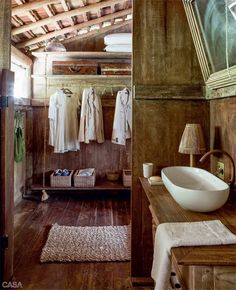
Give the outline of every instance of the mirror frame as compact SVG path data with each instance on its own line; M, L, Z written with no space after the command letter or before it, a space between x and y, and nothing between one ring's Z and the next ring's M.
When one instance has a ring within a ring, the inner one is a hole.
M210 68L207 56L205 51L204 46L201 35L200 27L198 26L198 22L194 12L193 3L198 0L182 0L187 18L190 29L195 47L200 66L205 83L208 89L217 89L236 84L236 65L232 66L228 69L227 68L217 72L213 73L210 72Z

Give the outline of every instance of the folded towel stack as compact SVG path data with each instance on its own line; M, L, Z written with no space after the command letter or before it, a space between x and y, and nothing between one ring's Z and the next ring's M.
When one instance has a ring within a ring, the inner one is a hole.
M106 46L105 49L105 51L110 52L132 52L132 34L130 33L117 33L113 34L110 34L105 36L104 38L104 42Z
M154 254L153 262L152 271L151 275L155 282L155 290L163 290L168 289L169 280L171 271L171 247L190 246L217 245L226 244L236 244L236 236L232 233L222 224L220 220L215 220L213 221L192 222L176 223L165 223L158 225L155 237Z

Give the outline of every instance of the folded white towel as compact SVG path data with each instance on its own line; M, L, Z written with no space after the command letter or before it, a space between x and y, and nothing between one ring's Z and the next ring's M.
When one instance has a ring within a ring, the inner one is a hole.
M232 233L222 224L220 220L215 220L211 221L194 222L174 223L165 223L158 225L155 237L154 254L152 269L151 275L155 282L155 290L166 290L168 287L171 270L171 247L188 246L213 245L228 244L232 244L236 243L236 236Z
M94 173L95 169L93 168L86 168L88 169L83 169L79 170L78 175L79 176L92 176Z
M107 35L104 37L104 41L105 45L109 45L126 44L132 44L132 33L114 33L112 34Z
M114 45L107 45L104 49L105 51L110 52L128 52L126 53L132 52L132 45L130 44L118 44Z

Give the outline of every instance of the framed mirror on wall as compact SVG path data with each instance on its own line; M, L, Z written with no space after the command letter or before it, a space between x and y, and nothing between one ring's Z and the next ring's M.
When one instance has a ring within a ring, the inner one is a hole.
M192 35L202 72L207 88L212 89L216 89L225 87L236 84L236 5L236 0L183 0L185 10Z

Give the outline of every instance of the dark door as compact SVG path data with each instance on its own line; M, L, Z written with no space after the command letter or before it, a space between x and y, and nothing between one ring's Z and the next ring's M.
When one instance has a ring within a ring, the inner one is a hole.
M13 98L14 84L14 73L8 70L3 69L0 73L0 102L1 106L0 113L0 268L0 274L1 286L3 281L9 281L13 274L13 218L14 196L14 102Z

